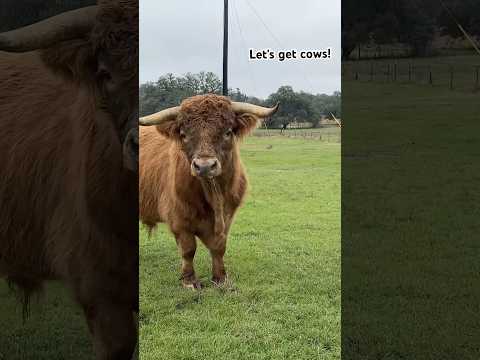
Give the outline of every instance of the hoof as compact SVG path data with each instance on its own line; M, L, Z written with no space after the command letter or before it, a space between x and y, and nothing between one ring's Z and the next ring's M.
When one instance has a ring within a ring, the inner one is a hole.
M225 276L223 277L217 278L219 277L213 277L211 281L214 287L215 287L222 291L236 291L237 289L235 285L232 280L229 277Z
M227 279L227 276L217 277L213 276L215 277L212 277L211 281L213 285L219 287L226 283Z
M202 286L201 282L195 279L196 280L183 280L182 282L182 286L187 289L199 290L203 287Z

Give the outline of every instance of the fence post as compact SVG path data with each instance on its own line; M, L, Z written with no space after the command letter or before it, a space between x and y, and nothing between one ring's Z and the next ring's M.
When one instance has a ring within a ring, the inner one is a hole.
M475 68L475 89L473 90L478 91L479 87L480 83L479 85L480 80L479 77L479 72L480 66L477 65Z
M453 90L454 72L453 69L453 65L450 65L449 69L450 73L450 90Z
M429 67L429 84L433 86L433 80L432 71L431 67Z

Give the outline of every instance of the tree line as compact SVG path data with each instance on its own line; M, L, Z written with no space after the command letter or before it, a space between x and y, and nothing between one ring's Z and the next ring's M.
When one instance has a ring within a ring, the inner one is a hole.
M412 56L423 56L430 55L430 46L437 35L448 35L454 38L460 38L464 36L458 27L456 21L460 23L471 36L480 36L480 1L448 0L368 0L360 1L350 0L343 0L342 5L342 59L348 59L355 48L362 44L373 43L377 45L400 43L410 46Z
M310 123L312 127L317 127L323 117L331 118L331 114L337 117L341 117L341 93L337 91L330 95L324 94L313 94L301 91L296 93L291 86L286 85L281 87L265 99L261 99L244 93L239 89L229 89L229 96L231 100L251 103L264 106L273 106L278 102L282 103L278 113L266 122L268 127L286 128L290 123ZM172 74L163 75L155 82L148 82L140 85L139 97L140 115L144 116L166 108L179 105L183 99L196 95L209 93L222 94L222 82L217 75L211 72L201 72L196 74L188 73L183 76L176 76Z

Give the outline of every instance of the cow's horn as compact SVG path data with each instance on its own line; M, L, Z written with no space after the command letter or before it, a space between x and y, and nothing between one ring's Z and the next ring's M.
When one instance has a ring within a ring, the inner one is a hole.
M180 106L178 106L174 107L168 108L156 113L143 117L142 116L139 120L139 124L143 126L146 126L157 125L167 120L171 119L176 118L179 113L180 109Z
M232 108L235 113L249 113L254 115L260 118L268 117L272 115L277 111L279 107L279 102L274 107L270 108L260 106L248 103L240 102L232 102Z
M0 50L14 52L24 52L48 47L59 41L69 40L82 37L92 29L98 12L98 6L90 6L66 12L28 26L0 34Z

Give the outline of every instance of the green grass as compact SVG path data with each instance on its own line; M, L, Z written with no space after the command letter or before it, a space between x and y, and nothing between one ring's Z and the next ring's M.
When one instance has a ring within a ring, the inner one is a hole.
M346 125L343 132L342 161L342 222L342 349L346 359L479 359L478 282L480 272L478 230L480 193L476 191L480 177L478 164L479 148L479 121L480 107L479 94L452 92L444 88L406 84L353 82L343 83L343 98L347 105L342 109Z
M174 239L162 225L150 239L142 228L140 240L141 261L140 266L140 355L142 359L170 359L261 360L283 360L340 359L340 144L336 143L279 137L251 137L242 146L242 155L250 180L250 190L246 203L239 212L228 241L226 264L233 285L225 289L218 289L210 286L198 292L181 288L179 278L180 259ZM207 284L210 277L210 260L205 248L200 244L196 257L196 274Z
M84 317L81 309L74 303L69 294L61 284L54 282L47 284L45 291L41 297L32 298L29 317L23 323L22 316L22 308L14 295L7 287L5 281L0 280L0 360L53 360L76 359L82 360L93 359L93 348Z

